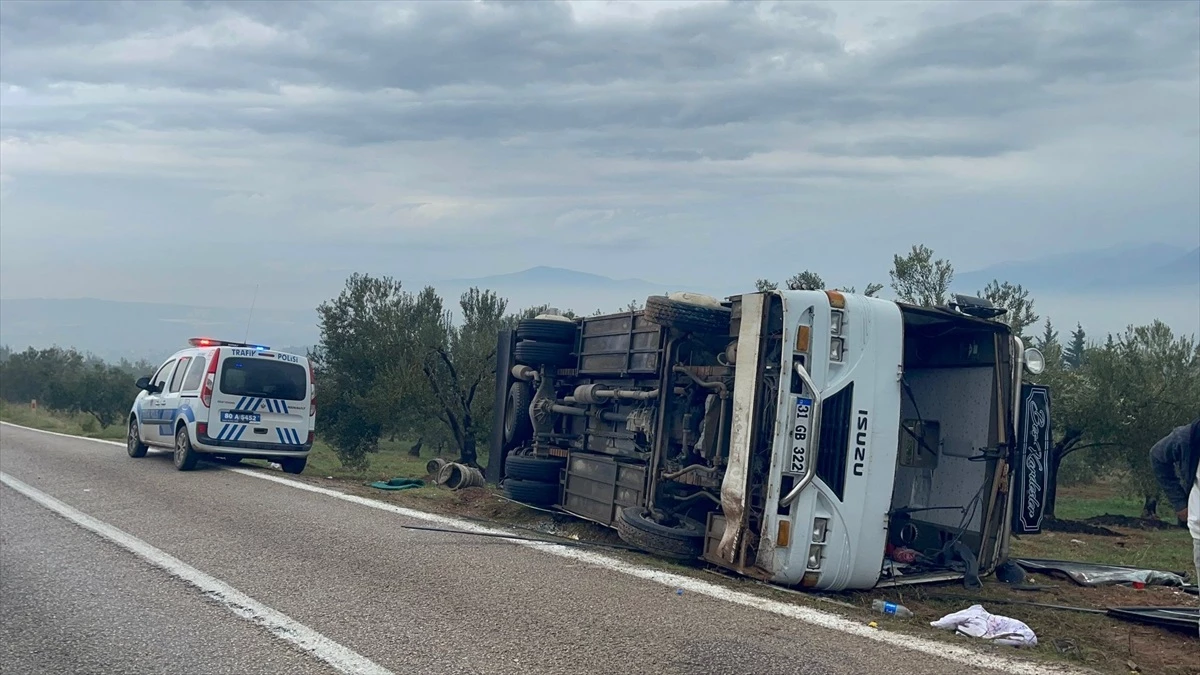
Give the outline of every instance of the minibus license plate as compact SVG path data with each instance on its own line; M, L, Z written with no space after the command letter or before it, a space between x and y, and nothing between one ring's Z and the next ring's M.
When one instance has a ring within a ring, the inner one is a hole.
M258 423L261 419L259 414L255 413L249 413L222 411L220 418L222 422L243 423Z
M804 475L808 467L808 456L809 440L811 436L811 425L813 401L808 398L797 398L794 410L791 452L788 465L785 469L785 473L797 475Z

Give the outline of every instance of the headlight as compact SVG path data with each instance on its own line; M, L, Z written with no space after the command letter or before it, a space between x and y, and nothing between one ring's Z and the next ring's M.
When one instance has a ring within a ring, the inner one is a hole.
M831 338L830 355L830 360L838 362L843 361L844 347L844 340L841 338L836 337Z
M824 518L815 518L814 522L812 542L817 543L824 543L826 536L828 520Z
M1036 347L1030 347L1025 350L1024 355L1025 365L1029 372L1035 375L1038 375L1044 372L1046 364L1043 354Z
M811 544L809 551L809 557L807 563L807 570L820 570L822 559L822 546L818 544Z

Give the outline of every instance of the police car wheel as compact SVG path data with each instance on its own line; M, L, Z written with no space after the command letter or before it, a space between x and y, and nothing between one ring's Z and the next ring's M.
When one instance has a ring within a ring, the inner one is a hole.
M135 458L143 458L147 453L148 447L141 440L136 419L130 419L127 441L127 452L130 457Z
M282 458L279 463L283 471L290 474L301 474L306 466L306 458Z
M195 468L199 460L199 456L192 446L186 427L180 427L176 435L175 447L173 455L173 460L177 469L181 471L189 471Z

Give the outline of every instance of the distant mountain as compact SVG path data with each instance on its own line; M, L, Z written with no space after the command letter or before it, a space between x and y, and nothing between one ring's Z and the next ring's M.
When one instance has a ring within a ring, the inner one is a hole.
M981 290L993 279L1021 284L1035 294L1046 292L1078 292L1083 293L1145 291L1158 288L1200 287L1200 247L1192 250L1161 244L1141 244L1045 256L1026 261L1000 263L975 271L956 274L953 285L958 293L972 293Z
M0 302L0 342L16 350L32 346L40 348L58 346L92 353L107 360L128 359L132 361L143 359L158 360L184 346L188 338L202 336L239 341L247 336L248 311L176 305L85 299L5 299ZM249 327L249 341L266 344L282 350L302 352L318 340L316 312L261 309L256 309Z

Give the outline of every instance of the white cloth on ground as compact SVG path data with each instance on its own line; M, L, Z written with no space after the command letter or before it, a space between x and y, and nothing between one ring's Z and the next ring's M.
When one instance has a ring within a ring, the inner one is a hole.
M960 634L980 638L1015 647L1032 647L1037 645L1037 637L1030 627L1017 619L991 614L980 605L976 604L964 610L950 614L929 624L935 628L953 630Z

